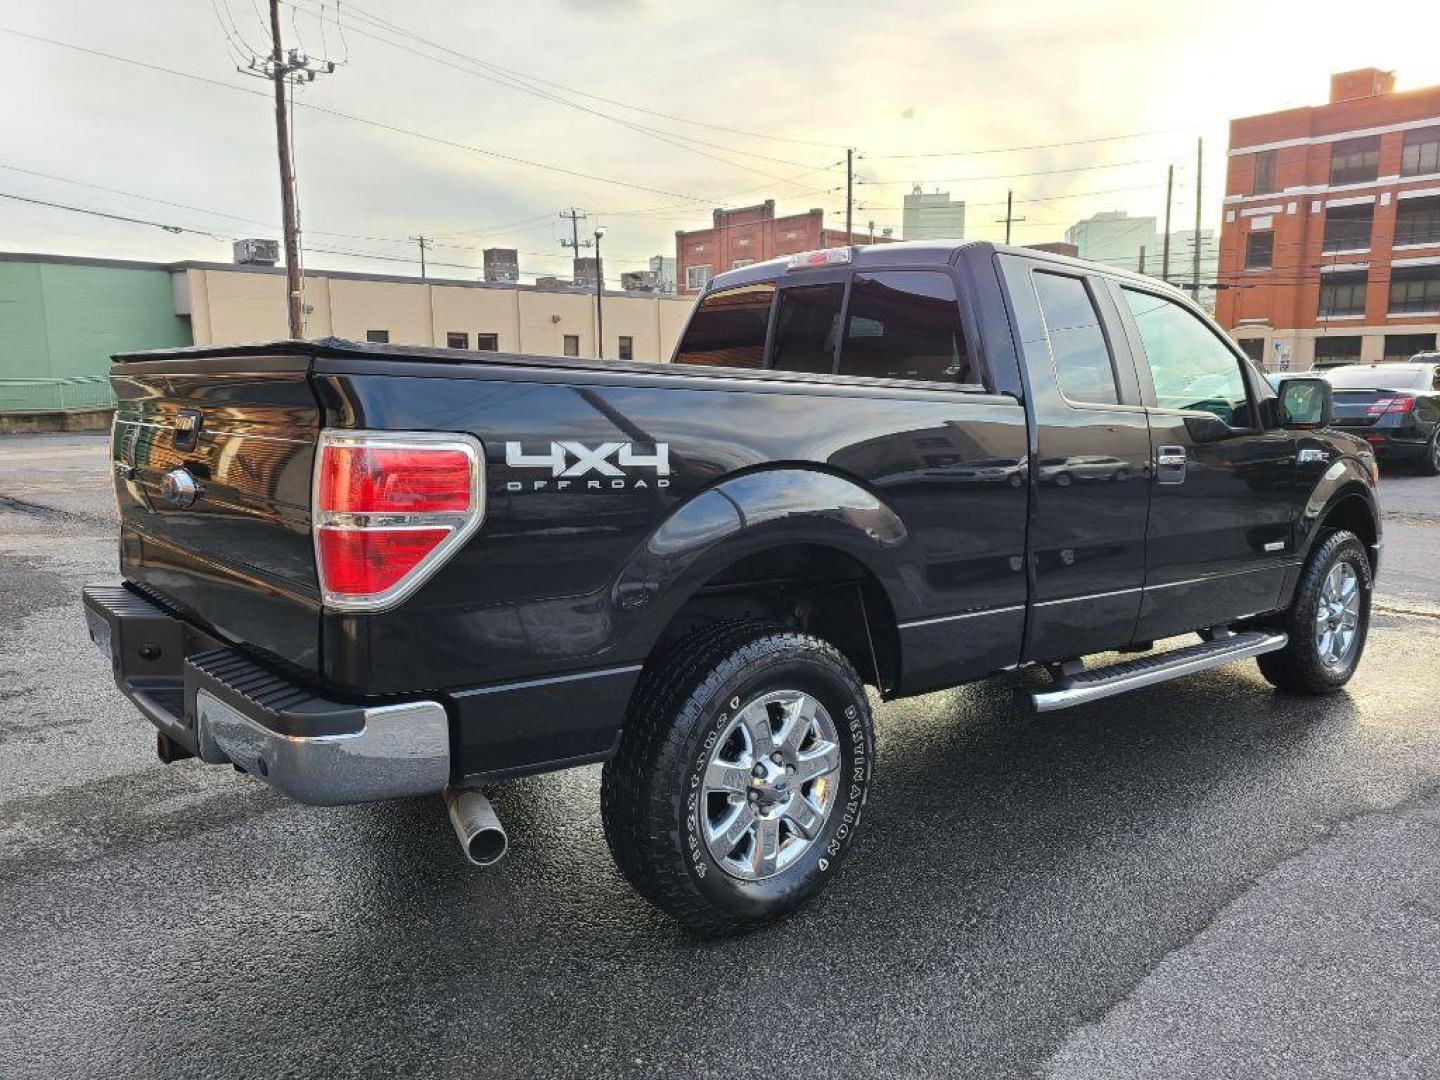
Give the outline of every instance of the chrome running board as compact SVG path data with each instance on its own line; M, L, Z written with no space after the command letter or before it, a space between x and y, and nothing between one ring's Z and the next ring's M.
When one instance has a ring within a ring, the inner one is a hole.
M1260 631L1252 631L1225 636L1176 650L1064 676L1049 689L1028 692L1036 712L1056 711L1182 677L1235 661L1283 649L1288 643L1288 634Z

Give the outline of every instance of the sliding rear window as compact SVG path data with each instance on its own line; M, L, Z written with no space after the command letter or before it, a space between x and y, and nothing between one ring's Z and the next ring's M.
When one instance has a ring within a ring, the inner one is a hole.
M760 369L764 364L764 350L771 305L776 291L774 283L766 282L711 293L702 299L691 319L675 356L675 363L680 364Z

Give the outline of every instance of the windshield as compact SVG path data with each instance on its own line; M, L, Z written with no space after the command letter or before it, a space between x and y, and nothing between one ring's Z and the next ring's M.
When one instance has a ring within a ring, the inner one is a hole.
M1329 372L1325 376L1335 389L1416 389L1429 388L1431 375L1428 368L1405 365L1381 365L1377 366L1342 367Z

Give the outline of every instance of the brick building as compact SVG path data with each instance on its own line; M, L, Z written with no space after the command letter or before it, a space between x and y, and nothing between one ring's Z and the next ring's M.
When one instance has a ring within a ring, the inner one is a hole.
M844 229L825 228L823 209L813 209L801 214L776 217L774 200L767 200L763 204L730 210L714 209L711 228L676 232L677 287L681 294L697 294L710 278L727 270L780 256L828 247L886 241L878 238L872 242L864 232L851 232L848 242Z
M1218 318L1247 351L1272 369L1300 370L1343 363L1402 359L1435 345L1440 328L1440 86L1395 93L1393 73L1369 68L1332 76L1330 102L1232 121L1220 251Z

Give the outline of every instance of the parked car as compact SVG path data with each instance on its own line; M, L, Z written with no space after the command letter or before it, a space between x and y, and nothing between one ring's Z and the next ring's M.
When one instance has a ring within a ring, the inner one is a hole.
M1413 463L1425 475L1440 475L1440 353L1420 354L1410 361L1347 365L1330 369L1324 374L1334 390L1334 425L1367 439L1381 461Z
M869 684L884 700L916 695L1028 666L1051 677L1028 694L1034 709L1063 710L1251 656L1279 689L1315 695L1343 687L1362 657L1381 542L1374 455L1364 440L1329 429L1329 386L1321 379L1287 379L1279 394L1192 301L1153 279L1019 247L932 242L821 250L719 274L699 299L671 364L648 365L313 340L118 356L111 381L119 401L112 446L124 582L85 589L90 635L111 659L118 686L157 728L160 757L233 765L301 802L334 804L445 792L455 830L472 861L494 862L506 840L481 787L515 776L604 761L600 808L618 866L644 896L696 931L723 932L781 917L835 876L862 820L874 759ZM1119 648L1144 655L1087 669L1084 658ZM1194 633L1195 643L1151 653L1155 641Z

